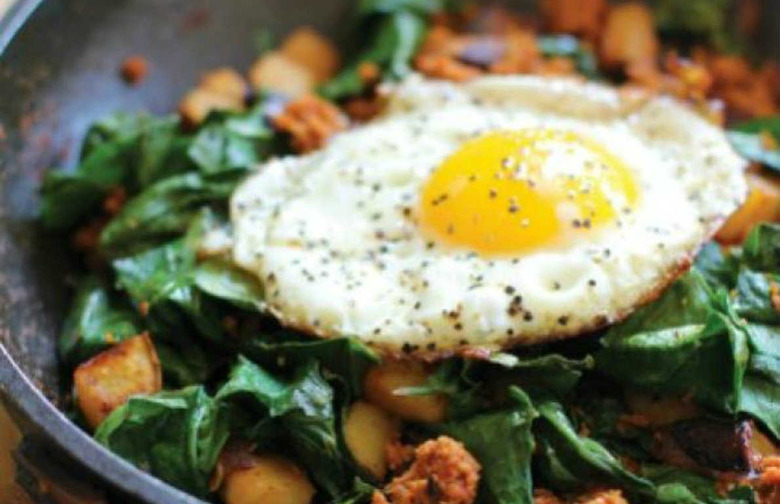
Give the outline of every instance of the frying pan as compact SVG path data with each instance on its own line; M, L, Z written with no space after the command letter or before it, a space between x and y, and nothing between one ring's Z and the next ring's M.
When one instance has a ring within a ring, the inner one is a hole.
M352 0L18 0L0 21L0 147L0 395L26 435L16 454L22 479L41 502L143 502L159 504L201 501L185 495L128 464L96 444L60 411L68 392L58 369L55 342L67 303L70 278L79 269L63 238L47 235L36 225L37 191L43 172L53 166L72 167L77 159L79 142L91 121L118 110L165 113L174 109L179 97L207 69L225 65L246 68L256 55L253 42L261 28L279 36L304 23L330 34L349 53L360 48L345 46L352 24ZM780 1L768 2L759 43L768 55L777 57L780 52ZM117 70L122 60L133 53L145 56L151 65L150 76L139 86L130 88L119 79Z

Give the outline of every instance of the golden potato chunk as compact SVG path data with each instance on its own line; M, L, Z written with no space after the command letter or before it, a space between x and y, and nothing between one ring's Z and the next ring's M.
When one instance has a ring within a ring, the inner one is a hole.
M283 457L272 455L255 455L247 454L240 457L240 463L231 465L228 463L223 466L224 473L220 492L225 504L309 504L315 493L315 489L305 473L293 463Z
M397 437L399 428L398 422L382 409L367 402L360 401L351 405L344 424L344 435L346 444L356 462L375 476L378 480L382 480L386 474L388 465L386 448L387 444Z
M242 111L245 107L245 99L248 87L242 76L230 68L220 68L205 74L196 88L187 93L180 102L178 111L185 124L189 127L194 127L202 123L211 111Z
M287 58L303 66L311 71L317 83L322 83L333 77L340 67L340 55L333 43L310 27L302 27L297 29L284 40L280 49L281 54Z
M743 205L733 214L729 218L721 228L716 235L716 239L721 243L730 245L742 243L756 224L767 221L772 222L780 220L780 183L775 178L757 173L746 173L749 190L747 198Z
M156 351L148 334L144 333L126 340L104 351L78 366L74 373L74 386L78 405L91 428L95 428L115 409L125 403L130 396L142 394L152 394L161 390L162 386L161 368Z
M653 14L649 7L641 3L628 3L614 6L609 13L600 40L600 61L606 67L618 67L632 63L647 61L653 61L657 58L659 49L659 41L656 35Z
M447 407L446 397L440 394L417 396L399 395L396 390L405 387L420 386L426 384L429 374L423 364L413 361L389 360L370 370L365 379L364 388L366 399L373 404L380 407L404 420L426 423L437 423L444 419Z
M284 55L279 51L272 51L265 54L252 65L249 70L249 82L255 90L265 90L280 93L295 98L311 92L316 86L315 74L308 68Z
M243 104L248 88L247 83L241 75L233 69L225 67L207 73L202 78L197 88L199 89L212 92L219 95L232 98L237 103Z

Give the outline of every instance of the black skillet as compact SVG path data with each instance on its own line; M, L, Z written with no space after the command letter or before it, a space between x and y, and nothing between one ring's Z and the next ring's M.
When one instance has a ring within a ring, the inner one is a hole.
M77 265L61 238L47 236L36 226L37 190L43 171L53 166L73 166L80 139L90 122L112 111L145 109L157 113L171 112L181 94L207 69L223 65L245 68L255 56L254 41L261 28L280 36L302 23L316 26L342 43L350 39L352 0L18 0L0 20L0 102L0 358L0 395L26 434L17 452L21 479L40 502L132 502L165 503L198 502L127 464L97 445L59 411L67 392L62 388L56 358L55 340L67 301L69 276ZM118 78L119 63L130 54L143 54L151 64L150 77L139 86L131 89ZM780 1L766 0L769 10L764 17L761 45L769 55L780 55Z

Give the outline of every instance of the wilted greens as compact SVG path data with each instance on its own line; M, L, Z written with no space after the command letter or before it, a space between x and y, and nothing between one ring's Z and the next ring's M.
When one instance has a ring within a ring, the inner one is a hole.
M195 130L184 129L178 118L117 114L94 124L85 137L79 164L71 171L49 172L42 187L41 221L51 229L67 233L89 223L104 224L94 254L103 264L80 280L59 341L59 355L67 371L117 343L142 332L150 332L163 371L164 390L148 396L134 396L108 416L95 433L96 440L134 464L177 487L205 499L216 499L211 483L220 453L231 441L248 442L259 453L282 454L304 470L317 489L316 504L365 504L382 484L356 462L346 445L344 426L349 406L364 398L364 377L382 359L356 337L317 339L280 325L269 313L262 283L233 264L227 252L203 248L206 237L229 233L228 200L251 166L287 151L267 122L267 103L262 96L244 113L214 112ZM630 399L638 395L687 401L704 420L731 427L747 422L777 442L780 430L780 225L762 225L755 229L742 248L724 251L712 243L704 247L691 271L672 284L661 297L610 328L578 339L470 358L456 355L438 362L426 383L397 389L395 394L413 396L440 394L447 398L447 417L437 424L403 424L401 440L410 444L442 434L458 439L482 465L477 504L534 504L534 490L543 488L565 497L598 488L617 488L635 504L755 504L752 489L739 485L724 496L707 466L682 471L656 450L653 442L663 429L675 429L682 419L662 427L627 423L634 413ZM341 73L318 89L322 96L337 101L366 92L359 70L362 63L373 63L388 80L406 77L435 12L459 10L461 2L449 0L361 0L354 23L365 41ZM692 42L736 50L728 16L731 1L656 1L657 20L663 35L673 38L683 33ZM735 149L747 159L780 172L780 118L774 116L736 125L727 133ZM547 34L536 39L542 56L572 58L579 72L592 80L602 78L591 46L568 34ZM107 197L117 191L128 200L115 214L104 208Z

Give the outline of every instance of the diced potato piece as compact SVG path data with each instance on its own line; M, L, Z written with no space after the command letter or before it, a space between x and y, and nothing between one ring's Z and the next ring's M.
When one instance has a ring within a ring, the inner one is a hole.
M224 96L232 98L237 103L242 103L245 99L248 87L242 75L230 68L225 67L217 69L206 74L201 79L198 89L212 92Z
M268 90L294 97L298 97L311 91L315 88L316 82L313 72L301 64L290 59L283 55L278 51L273 51L265 54L252 65L249 71L249 80L253 88L257 90Z
M322 83L333 77L339 69L340 63L339 52L331 41L321 35L310 27L302 27L297 29L284 40L280 49L281 54L293 61L309 69L318 83Z
M370 370L365 379L364 388L365 396L368 401L405 420L426 423L434 423L442 421L445 417L447 406L446 397L440 394L420 396L405 396L394 393L398 388L424 385L427 381L429 374L421 363L411 361L389 360L384 363Z
M722 244L739 244L745 239L754 226L760 222L780 220L780 182L773 177L756 173L747 173L749 192L746 200L742 207L732 214L716 235L716 239Z
M210 112L222 110L241 110L243 107L243 101L237 102L234 97L211 92L207 90L196 88L188 93L181 101L178 108L180 116L188 126L196 126L202 123L206 118Z
M162 386L161 368L156 351L148 334L144 333L126 340L121 343L106 350L78 366L74 373L74 385L78 405L90 426L95 428L115 409L125 403L130 396L141 394L152 394L161 390Z
M226 504L309 504L315 493L315 489L305 473L298 467L287 459L273 455L248 455L241 458L241 463L234 467L226 467L221 492L221 496Z
M346 443L353 457L358 464L369 471L379 480L383 479L387 471L387 464L386 445L398 436L398 423L382 409L367 402L359 401L350 406L344 426L344 434Z
M600 55L601 63L607 67L617 67L636 62L653 60L658 57L659 43L655 30L653 14L649 7L641 3L627 3L614 6L609 12L600 42Z
M601 30L608 5L607 0L542 0L540 7L546 25L551 32L570 33L584 36L591 39L597 36Z
M179 113L187 126L192 127L196 126L203 122L210 112L217 110L242 111L245 107L245 99L247 91L247 85L242 76L230 68L220 68L204 75L197 87L188 93L181 101L179 105Z
M652 427L660 427L672 424L679 421L694 418L701 414L700 409L691 401L686 401L679 397L671 396L666 396L654 397L647 394L633 392L626 394L626 402L631 412L635 415L640 415L647 420L647 426Z

